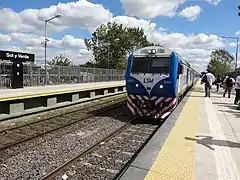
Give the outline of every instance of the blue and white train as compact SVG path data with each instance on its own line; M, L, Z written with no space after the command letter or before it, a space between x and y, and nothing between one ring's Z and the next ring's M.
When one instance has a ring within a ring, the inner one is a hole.
M127 103L128 107L135 116L154 117L152 118L164 119L170 114L177 105L179 100L188 89L192 87L199 78L199 74L193 69L189 63L182 58L175 52L165 48L158 46L151 46L139 49L129 56L128 61L126 73L126 86L128 97Z

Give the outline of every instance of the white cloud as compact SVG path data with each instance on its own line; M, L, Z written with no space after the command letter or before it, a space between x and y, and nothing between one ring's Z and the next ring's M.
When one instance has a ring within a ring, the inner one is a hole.
M234 34L237 36L239 36L240 35L240 31L238 31Z
M48 24L48 32L58 32L71 27L85 28L89 30L92 30L97 27L102 23L107 22L112 17L112 13L101 5L92 3L86 0L78 0L80 1L65 3L60 3L56 5L53 5L48 8L38 9L27 9L22 11L18 13L8 8L4 8L0 9L0 30L5 30L15 32L43 32L44 26L44 21L51 17L55 16L57 14L61 14L62 16L61 18L52 20Z
M135 16L139 18L150 19L160 16L165 16L172 17L176 15L177 15L177 11L180 5L186 3L184 2L192 1L196 1L194 0L120 0L126 15ZM180 13L185 17L185 16L189 19L191 19L198 15L194 15L201 12L200 11L199 7L191 7L191 9L186 8L184 12ZM222 0L201 0L211 4L216 5Z
M57 55L62 54L71 59L75 64L84 63L90 59L92 55L91 52L87 51L86 47L84 43L84 40L79 38L74 38L73 36L69 35L65 35L62 39L58 40L51 38L47 38L49 39L48 44L47 54L48 60L52 59L53 57ZM40 36L38 36L35 34L20 33L2 34L0 32L0 45L5 45L4 49L12 51L17 51L29 53L32 53L36 55L36 58L37 64L42 63L43 63L44 57L44 48L42 44L41 43L44 39L44 37ZM10 44L13 43L20 43L19 46L14 46ZM6 43L10 43L7 46Z
M211 4L216 5L222 1L223 0L204 0L207 2Z
M188 61L192 63L194 67L199 68L205 68L209 59L212 50L216 48L220 48L226 46L222 41L222 39L215 35L207 35L203 33L187 35L180 33L171 32L163 28L158 28L156 24L142 19L137 19L132 17L124 16L118 16L113 18L109 21L118 23L128 27L140 27L144 29L148 39L153 42L161 44L166 47L174 50L182 56ZM85 62L91 58L92 54L86 50L83 39L73 37L72 35L66 35L61 39L57 39L49 38L48 47L48 58L52 58L59 53L63 53L70 58L76 63ZM0 33L0 43L12 42L16 42L21 43L19 50L26 52L35 53L37 61L43 62L44 49L40 42L44 40L44 36L39 36L35 34L19 33L13 33L6 35Z
M11 41L11 38L7 35L1 34L0 32L0 45L3 44L7 43Z
M40 47L43 45L41 44L44 40L44 38L43 36L39 36L35 34L24 33L20 33L2 34L0 32L0 44L4 44L8 42L18 42L25 46L30 47ZM52 38L48 38L48 47L51 48L71 48L82 49L86 49L86 47L84 43L84 40L79 38L74 38L73 36L69 35L65 35L61 40L57 40Z
M180 12L179 11L179 16L186 18L190 21L192 21L198 18L201 12L202 11L200 6L191 6L189 7L188 7L184 9Z
M227 45L230 47L236 47L237 43L233 42L231 42Z
M14 51L22 51L36 54L36 59L38 63L43 62L44 54L44 49L41 43L44 39L43 34L44 24L44 20L54 15L59 14L63 15L60 19L56 19L48 23L48 33L61 31L72 27L83 28L93 31L98 26L109 21L114 22L121 23L125 26L138 27L144 28L146 36L150 41L163 44L165 47L170 48L180 53L186 60L190 62L197 68L204 68L209 60L209 56L212 49L223 47L226 45L215 35L207 35L203 33L186 35L181 33L173 32L167 29L161 27L157 27L156 23L142 19L138 19L134 17L124 16L120 16L112 17L112 13L101 5L92 3L86 0L78 0L80 1L65 3L60 3L56 5L53 5L48 8L38 9L27 9L20 12L15 12L10 9L0 9L0 30L8 31L8 34L0 34L0 45L6 49ZM126 13L135 16L146 18L152 18L158 16L172 16L177 15L178 6L188 0L121 0L121 1ZM76 38L71 35L66 35L59 39L49 38L47 53L48 60L61 53L75 62L73 63L83 63L90 59L92 55L86 48L84 44L84 40L80 38ZM198 14L195 7L194 12L186 8L180 13L190 20L196 18ZM214 4L221 1L203 0Z
M111 22L115 22L119 24L123 24L126 27L138 27L142 28L147 32L151 32L155 30L156 28L156 24L154 23L150 23L152 22L141 19L137 19L133 17L125 16L115 16L117 17L113 17L110 21Z
M61 45L64 47L80 48L86 48L85 43L84 45L84 41L83 39L75 38L74 37L70 35L66 35L62 40Z
M195 68L200 71L205 70L210 57L211 51L217 48L221 48L227 46L223 42L221 38L213 34L208 35L203 33L186 35L181 33L175 33L167 31L163 28L157 28L156 24L142 19L137 19L132 17L124 16L118 16L111 19L111 22L121 23L125 26L130 27L139 27L144 28L146 34L148 39L153 42L162 44L164 47L172 49L179 53L183 57L188 61L190 61ZM161 30L164 29L164 31Z
M125 11L125 12L127 15L136 16L140 18L148 18L148 19L157 17L158 16L170 16L170 17L174 16L179 5L185 2L185 0L121 0L121 2Z

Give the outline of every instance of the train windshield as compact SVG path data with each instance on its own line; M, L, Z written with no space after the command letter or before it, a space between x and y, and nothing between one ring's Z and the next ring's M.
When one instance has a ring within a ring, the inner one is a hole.
M133 60L131 71L133 73L149 73L150 71L150 64L151 60L150 58L142 57L134 57Z
M151 72L154 73L168 74L169 73L170 57L153 57L152 60Z
M169 73L170 63L170 57L134 57L133 60L131 71L133 73L156 73L167 74Z

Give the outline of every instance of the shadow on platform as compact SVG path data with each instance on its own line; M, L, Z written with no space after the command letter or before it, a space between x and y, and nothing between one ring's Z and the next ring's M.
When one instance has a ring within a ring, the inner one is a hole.
M240 143L230 141L226 140L222 140L214 139L213 137L209 136L200 135L198 136L194 136L197 138L185 137L186 140L191 141L196 141L197 143L202 145L212 150L216 150L211 146L213 145L226 147L239 148L240 148Z
M229 109L234 110L236 111L237 105L234 105L234 104L230 102L226 103L222 102L211 102L214 104L221 107L225 107ZM240 111L239 112L240 114Z
M213 104L215 104L219 106L228 108L229 109L219 110L217 111L228 113L233 115L237 117L235 118L240 118L240 110L237 110L237 105L234 105L229 103L217 102L213 102Z
M232 104L234 103L232 102L212 102L212 104L215 104L221 106L236 106Z
M192 89L188 91L191 92L199 92L203 93L206 92L202 89Z
M236 110L236 108L232 110L219 110L220 112L224 112L229 113L235 116L236 118L240 118L240 111L238 110Z
M191 95L186 95L186 97L192 98L193 97L197 97L208 98L206 97L205 97L204 93L203 95L193 95L189 94ZM223 97L211 95L211 97L216 98L221 98Z

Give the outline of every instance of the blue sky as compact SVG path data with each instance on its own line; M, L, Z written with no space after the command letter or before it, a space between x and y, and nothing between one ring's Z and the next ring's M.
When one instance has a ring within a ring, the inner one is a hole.
M185 3L178 9L183 9L186 7L193 5L197 5L201 6L202 10L201 14L199 18L193 22L188 22L187 20L180 17L158 17L151 20L156 23L161 27L168 29L174 32L179 32L187 34L196 33L202 33L222 35L234 36L236 32L240 30L239 21L240 23L240 18L238 15L238 5L237 0L225 0L221 1L218 5L212 5L202 1L193 0ZM65 3L73 1L69 0L43 0L39 1L29 0L1 0L0 6L6 8L10 8L17 12L19 12L25 9L36 9L47 8L52 5L57 4L60 2ZM121 5L120 1L114 0L89 0L92 2L99 4L103 4L105 8L109 9L115 16L124 14L124 11ZM82 37L82 34L75 33L76 36ZM85 34L90 34L89 32ZM240 6L240 0L239 3Z
M48 16L46 14L57 13L60 2L64 5L64 9L60 8L62 12L68 14L66 19L59 20L59 26L52 26L48 37L53 38L51 42L53 47L49 54L53 56L63 50L70 54L73 47L76 53L80 49L86 49L83 44L83 38L91 36L91 28L95 28L101 24L112 20L130 26L133 24L140 24L147 29L147 21L151 21L155 25L154 29L145 33L151 41L163 42L170 48L176 49L182 53L184 57L189 58L196 66L201 67L200 62L206 66L208 57L213 49L218 48L226 48L234 54L235 48L234 44L230 45L226 42L235 42L233 41L220 39L220 36L235 36L236 32L240 30L239 21L238 10L237 6L240 1L236 0L185 0L183 4L178 4L179 1L175 0L170 1L175 2L176 10L169 8L175 13L172 17L163 15L158 11L163 11L165 7L170 8L166 4L167 0L155 0L158 10L153 14L152 18L147 17L148 13L141 13L141 11L147 11L151 14L152 10L146 7L150 1L154 4L154 0L145 0L145 6L141 5L137 0L88 0L91 4L87 6L80 7L84 0L75 1L67 0L43 0L39 1L31 0L0 0L0 8L10 8L12 10L0 9L0 13L1 17L5 15L0 23L4 24L0 29L0 48L4 49L9 48L32 51L41 59L42 55L38 48L33 49L37 43L36 39L43 35L42 29L45 22L40 18ZM186 16L180 16L180 12L189 7L194 7L190 13L194 13L197 8L201 8L200 14L193 20L189 20ZM34 32L38 32L36 37L30 37L29 41L25 40ZM168 29L167 34L160 32L159 28ZM135 7L131 7L131 3L141 8L133 12ZM76 8L69 5L72 1L78 4ZM22 12L25 10L29 11L23 17ZM219 1L214 5L209 1ZM42 13L43 8L47 9L45 14ZM81 58L89 58L90 56L86 57L82 54ZM12 36L12 33L20 33L17 35ZM69 14L73 10L76 14ZM91 7L96 7L93 12ZM80 16L85 11L84 17ZM50 8L51 5L58 8ZM39 12L34 14L33 10ZM1 34L4 40L1 41ZM21 21L18 19L20 15ZM10 21L8 25L6 21ZM61 26L62 30L58 30ZM88 22L92 23L90 26Z

